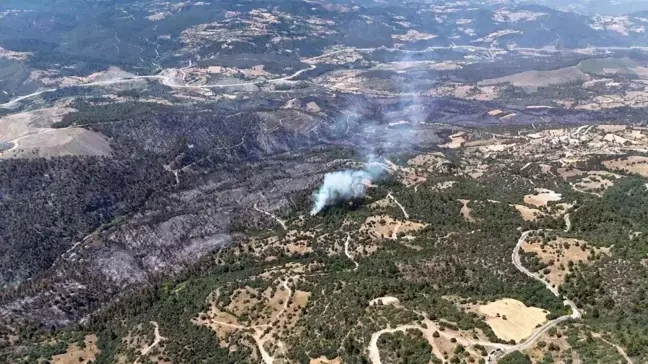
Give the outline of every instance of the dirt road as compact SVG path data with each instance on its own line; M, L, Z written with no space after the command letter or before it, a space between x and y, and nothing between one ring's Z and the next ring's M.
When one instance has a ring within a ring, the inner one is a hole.
M564 232L569 232L571 229L571 225L570 214L565 214L564 216L564 220L566 227L564 230Z
M157 322L153 321L149 322L154 325L154 333L155 337L153 343L152 343L146 347L141 351L141 355L134 361L134 364L138 363L140 358L143 356L147 355L152 349L160 343L160 341L167 339L161 335L159 331L159 326Z
M524 243L532 231L523 232L516 245L513 251L512 256L512 261L516 268L526 275L540 282L557 297L561 297L557 289L537 275L533 273L526 268L522 265L519 253L521 247ZM569 306L572 310L572 314L568 317L576 319L581 318L581 314L580 312L574 303L566 298L564 298L564 303Z
M405 209L392 194L392 192L389 192L387 196L387 198L391 199L399 206L403 213L406 219L409 219L409 215Z
M354 259L353 254L352 256L349 252L350 236L350 234L347 234L347 238L345 242L345 248L344 246L345 251L345 255L355 264L355 269L354 267L353 271L357 271L359 267L359 265Z
M310 65L310 67L305 69L300 70L290 75L274 79L230 84L184 85L179 85L174 81L172 75L161 76L157 75L136 76L102 81L93 82L71 86L70 87L83 87L106 86L134 82L140 80L158 80L164 85L172 88L201 89L240 87L288 81L300 75L305 72L315 69L316 65ZM13 108L19 102L46 93L58 91L69 87L62 87L60 88L48 89L21 96L6 103L0 104L0 108ZM184 71L179 72L184 73Z
M257 211L269 216L275 220L281 225L284 230L288 230L287 229L285 222L277 217L277 216L271 213L258 208L256 202L254 205L254 209Z
M212 323L222 326L243 330L253 329L254 333L249 335L253 338L261 355L264 364L274 364L274 356L269 354L265 348L265 343L268 339L266 329L273 327L276 322L287 310L289 302L293 295L293 291L288 284L288 279L286 279L280 282L280 286L286 290L288 294L288 299L285 299L282 308L273 319L271 317L269 324L264 324L249 326L245 326L218 321L212 321Z
M616 349L621 356L625 359L628 364L633 364L633 362L627 355L624 349L617 345L609 341L602 337L602 335L597 333L598 334L593 334L592 336L599 339L608 344L616 348Z
M529 337L522 342L514 345L501 344L488 342L468 340L459 336L450 334L446 332L440 332L441 335L453 338L466 347L477 345L481 345L487 348L491 349L487 358L487 363L492 364L496 363L498 359L507 354L516 351L522 351L533 347L542 336L552 328L568 320L581 318L581 314L574 302L565 297L563 302L566 306L570 306L572 313L547 322L539 328ZM436 324L429 320L425 320L426 328L421 327L417 324L403 325L393 328L387 328L373 333L368 347L369 357L373 364L381 364L380 355L377 343L380 336L386 333L391 333L413 329L421 330L424 334L431 329L435 328ZM558 290L522 265L519 253L520 249L533 230L523 232L514 249L512 255L512 261L516 268L526 275L540 282L556 296L560 297ZM566 218L566 223L569 229L571 224L567 215ZM388 197L394 198L390 193Z
M488 364L496 363L497 359L508 353L515 351L520 351L525 350L533 346L547 331L561 323L571 319L578 319L583 316L573 301L563 297L563 301L564 305L570 306L572 311L571 315L562 316L545 324L537 330L527 339L520 343L498 351L494 351L489 354L487 361ZM520 259L519 250L533 230L523 232L514 249L512 255L512 261L516 268L526 275L540 282L557 297L561 297L557 289L537 275L533 273L523 266ZM566 223L570 220L566 216ZM568 228L572 225L569 223Z
M372 334L368 348L369 354L369 358L372 364L382 364L379 350L377 343L380 337L384 334L391 334L397 332L404 332L408 330L419 330L430 343L434 342L434 332L438 333L440 337L450 340L454 339L457 343L462 345L467 348L476 345L481 345L488 348L502 352L511 348L511 345L475 340L469 340L463 337L447 331L440 330L440 327L433 321L426 318L423 322L423 326L416 324L400 325L394 328L389 328L383 329ZM444 356L436 345L432 345L434 355L440 359Z

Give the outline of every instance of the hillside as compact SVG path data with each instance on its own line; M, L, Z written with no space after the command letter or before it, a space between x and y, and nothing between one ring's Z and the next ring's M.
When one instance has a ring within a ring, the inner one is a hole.
M648 61L645 14L592 14L553 3L380 1L133 1L27 0L0 3L0 361L10 363L310 363L640 363L648 361L645 294L648 257L645 191L648 184Z

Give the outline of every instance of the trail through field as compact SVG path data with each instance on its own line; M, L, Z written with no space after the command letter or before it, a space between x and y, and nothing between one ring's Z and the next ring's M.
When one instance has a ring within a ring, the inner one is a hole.
M267 324L263 324L250 326L246 326L217 321L212 321L212 323L222 326L243 330L248 330L250 329L254 330L254 334L249 334L255 342L263 360L263 364L273 364L274 360L274 356L269 354L266 350L264 346L268 339L266 331L267 328L272 328L277 321L287 310L289 302L293 295L293 291L288 284L288 279L281 281L280 286L286 290L288 294L288 298L284 300L282 308L272 320Z
M134 362L134 364L138 363L141 357L146 355L156 346L163 340L167 339L161 335L159 331L159 326L157 322L153 321L150 323L154 325L154 332L155 338L153 342L142 350L141 354Z
M369 354L369 358L372 364L382 364L380 356L380 352L377 344L380 337L384 334L390 334L398 332L404 332L408 330L419 330L428 341L433 349L433 354L443 361L443 355L438 346L434 344L434 332L438 333L440 337L450 340L454 339L457 343L462 345L467 348L475 345L479 345L501 351L510 349L511 345L495 343L485 341L473 340L469 340L457 334L441 330L439 326L433 321L426 318L423 321L423 325L415 324L400 325L394 328L385 328L372 334L368 348Z
M601 333L596 333L592 335L592 336L599 339L608 344L616 348L616 349L621 356L625 359L628 364L633 364L633 362L627 355L624 349L618 345L615 344L609 341L602 337Z
M593 195L599 197L599 198L602 197L602 194L594 192L587 191L579 188L574 184L572 183L570 183L571 188L575 191L581 193Z

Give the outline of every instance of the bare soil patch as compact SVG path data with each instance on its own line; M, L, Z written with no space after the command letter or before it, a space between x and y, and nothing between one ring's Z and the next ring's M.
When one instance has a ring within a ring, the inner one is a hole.
M314 359L311 359L309 363L312 364L342 364L342 362L341 358L338 357L330 360L328 359L324 356Z
M476 218L471 215L472 210L471 209L468 205L470 202L470 200L466 200L463 199L459 200L463 205L460 211L461 214L463 218L467 221L472 222L476 222L477 220Z
M81 155L104 156L110 155L112 151L108 140L104 135L81 128L67 128L55 129L50 126L56 122L60 121L65 114L75 110L67 108L52 107L44 109L10 115L0 119L0 141L12 143L13 147L0 153L0 158L21 158L50 157L70 155Z
M546 206L548 202L553 201L558 201L562 199L562 195L558 194L551 190L541 188L537 188L535 194L527 195L524 198L524 202L527 204L539 207L542 206Z
M464 132L459 132L461 133L457 133L450 136L451 142L444 144L438 146L442 148L456 149L461 148L463 145L467 140Z
M370 306L378 306L385 305L383 306L392 305L398 305L399 303L399 299L395 297L389 296L384 296L386 297L381 297L371 300L369 303Z
M95 360L96 355L100 352L96 344L98 338L94 335L87 335L84 339L84 348L80 348L76 343L71 345L68 349L66 353L53 356L52 361L53 364L71 364L88 363Z

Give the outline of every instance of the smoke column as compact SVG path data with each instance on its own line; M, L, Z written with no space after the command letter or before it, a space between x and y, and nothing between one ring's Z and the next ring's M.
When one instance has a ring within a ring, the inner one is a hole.
M349 170L333 172L326 174L322 185L313 195L315 204L311 212L312 216L317 214L325 207L341 201L357 198L364 196L367 188L375 178L379 177L382 172L382 168L366 168L363 170Z

